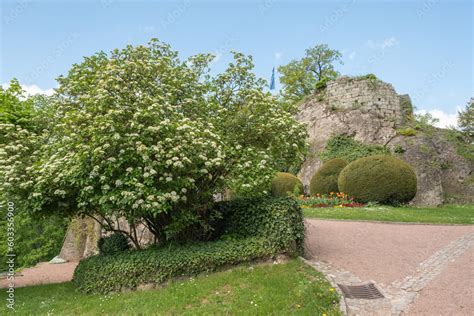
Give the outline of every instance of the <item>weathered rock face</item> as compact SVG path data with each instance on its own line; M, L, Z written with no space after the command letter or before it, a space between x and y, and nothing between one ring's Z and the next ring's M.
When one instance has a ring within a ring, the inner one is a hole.
M402 136L397 134L397 129L405 124L406 102L410 103L408 95L399 96L391 85L377 80L366 80L355 78L341 77L329 83L325 91L312 97L301 105L296 119L307 124L308 128L310 148L310 154L301 169L299 176L305 185L309 184L311 177L322 164L321 160L318 155L325 147L330 137L340 134L344 134L364 143L369 144L385 145L393 151L396 147L400 153L399 157L407 162L414 168L418 182L418 191L413 203L417 205L434 206L445 202L448 196L450 202L459 201L463 202L474 201L474 187L465 183L471 175L473 164L458 154L455 147L445 139L443 130L436 129L429 134L419 131L416 136Z
M66 234L59 256L61 258L68 261L78 261L84 258L98 253L97 244L98 239L101 237L101 232L100 225L90 218L76 218L71 221L68 227Z
M59 257L68 261L79 261L82 259L99 253L97 243L100 238L109 234L102 229L101 225L91 218L75 218L69 224ZM137 225L136 227L137 237L141 247L145 247L153 243L154 237L150 231L144 225ZM129 232L131 231L129 224L124 218L120 218L114 221L115 226L120 229Z

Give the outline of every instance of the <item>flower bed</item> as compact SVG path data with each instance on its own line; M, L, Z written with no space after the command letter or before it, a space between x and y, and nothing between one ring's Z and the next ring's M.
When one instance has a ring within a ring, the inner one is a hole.
M366 206L366 204L355 202L353 198L342 192L331 192L328 194L316 194L312 196L306 196L302 195L297 198L298 202L302 208L323 208L332 207L336 208L351 207L362 207Z

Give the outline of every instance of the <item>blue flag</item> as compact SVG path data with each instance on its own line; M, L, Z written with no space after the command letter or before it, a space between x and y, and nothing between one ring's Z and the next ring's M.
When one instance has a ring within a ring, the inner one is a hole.
M274 90L275 88L275 67L273 67L271 79L270 85L269 89L270 87L270 90Z

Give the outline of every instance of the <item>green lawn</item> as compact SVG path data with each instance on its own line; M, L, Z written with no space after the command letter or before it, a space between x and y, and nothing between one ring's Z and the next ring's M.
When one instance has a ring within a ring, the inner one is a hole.
M323 275L296 259L284 264L273 265L241 266L229 270L171 282L161 289L105 295L89 295L77 293L72 283L38 286L16 289L16 309L18 313L28 315L61 315L65 314L88 315L107 314L111 315L124 314L142 315L157 314L220 315L231 314L246 315L265 314L340 315L338 305L338 296ZM2 302L6 291L2 290ZM6 309L4 303L2 309Z
M435 208L396 207L384 206L380 206L361 208L304 208L305 217L310 218L338 219L349 220L364 220L377 221L400 222L426 223L439 224L474 224L474 205L445 205Z

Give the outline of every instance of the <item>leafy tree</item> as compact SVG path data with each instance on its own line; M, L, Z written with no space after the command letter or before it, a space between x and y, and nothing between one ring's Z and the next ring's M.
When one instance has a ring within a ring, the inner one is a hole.
M49 96L37 94L29 97L22 88L18 80L16 79L12 79L7 89L0 86L0 123L11 124L22 127L24 129L34 132L38 132L47 128L50 124L54 115L53 102L54 96Z
M467 105L466 106L465 110L461 111L458 112L458 124L460 128L464 133L471 143L474 142L474 98L471 98Z
M50 97L38 95L28 97L17 80L13 79L7 89L0 88L0 161L0 173L1 177L0 194L0 209L6 209L6 201L12 201L10 194L5 194L13 187L8 187L10 182L21 181L15 176L24 171L24 166L29 165L34 161L29 158L33 152L40 149L41 142L37 142L37 133L42 131L48 127L51 114L51 110L49 102ZM19 268L33 265L42 260L48 260L58 254L67 226L67 219L59 216L47 216L41 215L35 216L27 212L27 208L15 206L15 241L14 246L16 267ZM3 216L0 220L0 239L7 240L7 218ZM0 247L0 254L5 258L8 251L7 243L1 242ZM0 264L0 271L8 269L5 261ZM14 147L18 155L7 155ZM26 185L19 182L20 186Z
M331 49L325 44L319 44L311 48L305 50L305 57L299 60L292 60L289 64L279 67L278 70L281 74L280 81L283 86L283 96L286 101L291 102L297 102L306 96L311 94L317 89L324 88L327 81L335 78L340 74L334 69L334 64L338 63L342 64L341 55L339 51Z
M133 226L144 223L160 242L202 238L206 238L214 214L209 211L214 195L228 188L241 194L252 195L265 194L275 171L301 162L304 157L306 130L291 114L283 109L271 94L263 92L265 84L251 72L253 65L251 57L234 52L234 59L225 72L212 77L208 71L212 55L202 54L183 60L166 44L153 40L147 45L117 49L108 54L101 52L85 59L82 63L74 65L67 75L58 79L60 86L53 102L54 116L49 128L36 135L12 124L4 126L11 145L0 148L0 160L9 157L0 167L3 188L18 204L36 214L55 213L66 215L88 215L102 223L107 230L121 231L114 225L113 218L126 217L132 228L131 232L122 231L138 246Z
M10 123L21 126L25 128L29 128L31 124L31 120L34 112L33 100L26 97L25 93L17 79L12 79L8 88L4 89L0 85L0 123Z

